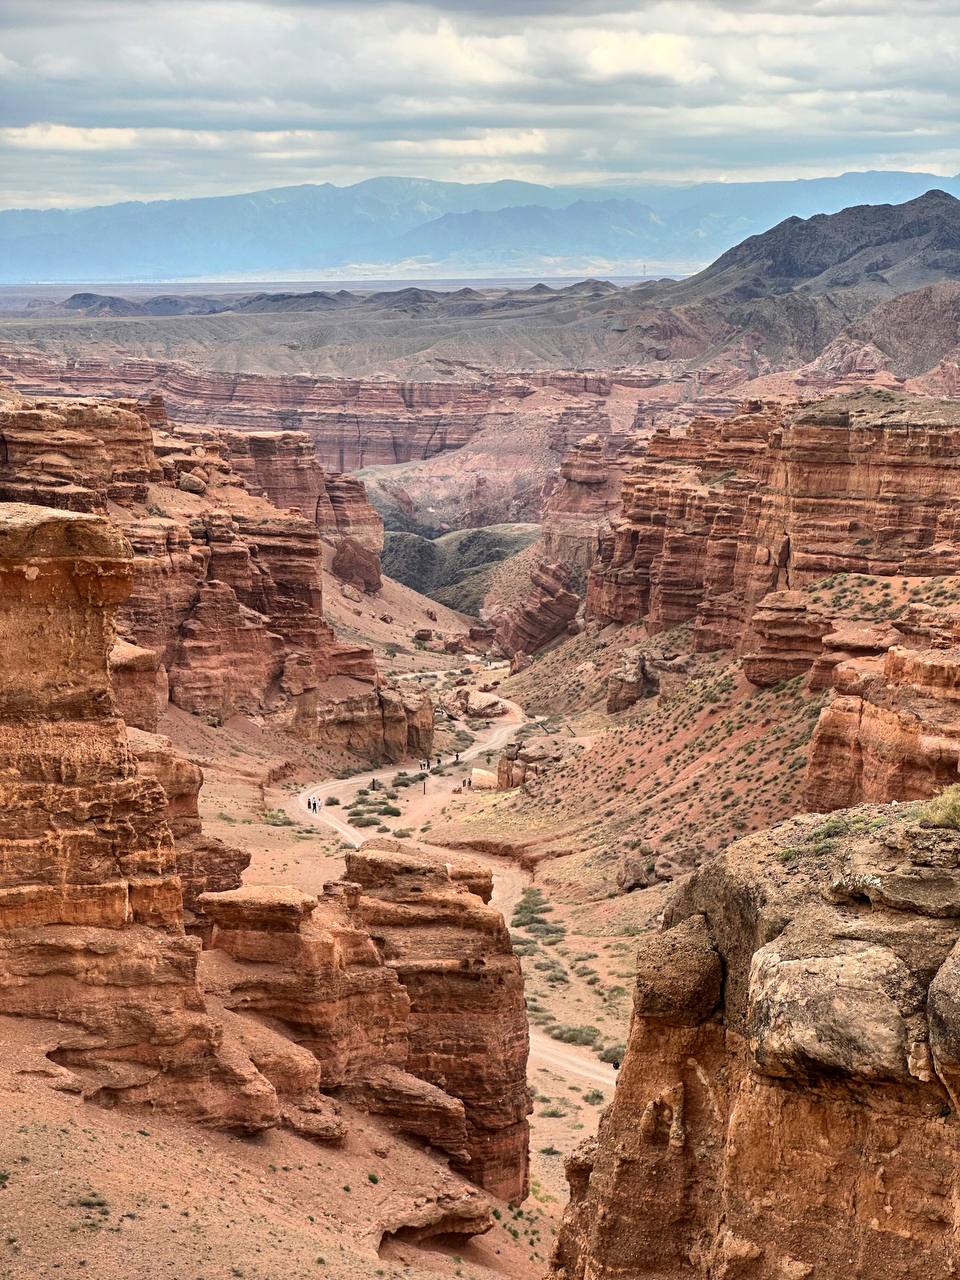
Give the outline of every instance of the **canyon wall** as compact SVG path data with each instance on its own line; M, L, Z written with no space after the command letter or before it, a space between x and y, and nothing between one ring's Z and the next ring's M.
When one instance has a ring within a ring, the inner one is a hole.
M889 807L855 809L825 819L802 817L738 842L700 869L667 907L663 931L641 941L631 1033L614 1100L601 1120L599 1136L568 1161L571 1196L553 1261L557 1277L717 1280L921 1280L956 1274L958 1229L960 1002L959 833L923 825L914 813Z
M164 792L158 782L140 773L112 699L108 667L114 612L131 588L132 558L123 537L99 517L18 504L0 506L0 621L6 657L0 679L0 750L5 778L0 829L0 1013L44 1021L40 1039L51 1078L106 1105L141 1103L165 1107L204 1123L255 1130L277 1123L277 1095L248 1059L224 1050L222 1030L208 1015L197 983L199 943L183 934L181 891Z
M562 563L538 565L530 574L530 589L521 600L490 620L495 634L495 648L504 655L516 659L534 653L573 628L581 600L574 591L575 583L569 567Z
M365 591L379 590L382 525L355 479L324 474L303 432L252 433L173 430L159 401L40 401L12 404L0 412L0 498L45 503L67 510L109 511L134 549L132 588L117 617L122 647L115 658L118 687L135 725L152 732L166 700L215 724L237 714L267 714L302 737L325 741L368 760L400 760L410 749L429 747L428 705L383 683L370 650L338 643L322 615L323 545L333 546L333 570ZM284 500L291 509L279 510L273 499Z
M538 553L543 563L565 562L571 570L582 593L585 589L587 573L596 559L601 537L610 530L610 520L619 516L621 486L624 475L642 454L643 446L639 439L631 440L617 448L598 435L589 434L574 443L560 465L559 482L545 504Z
M951 571L958 545L954 514L960 475L953 463L960 438L956 415L911 417L911 408L868 397L853 409L825 404L792 412L752 403L730 419L699 419L678 436L659 431L649 442L645 459L629 471L622 484L621 515L604 541L588 584L587 615L604 622L645 620L653 631L692 622L695 646L703 651L751 644L750 621L760 600L771 591L800 588L832 573L935 575Z
M282 1125L318 1143L344 1143L354 1108L434 1148L483 1187L519 1198L526 1194L526 1023L520 974L501 915L486 906L491 880L479 867L437 864L393 849L356 855L354 869L365 883L331 882L319 899L285 886L238 886L246 858L202 837L197 809L200 769L174 754L166 738L126 727L117 714L109 679L114 615L133 583L133 558L124 537L100 516L20 504L0 504L0 628L7 658L0 680L0 749L4 778L0 823L0 1014L17 1022L18 1066L103 1107L158 1106L205 1125L250 1133ZM489 1229L489 1206L470 1189L450 1182L442 1163L437 1170L442 1193L393 1207L413 1232L469 1235Z
M173 362L121 359L67 359L58 361L19 352L5 352L0 359L3 374L17 390L31 394L41 391L86 396L162 396L173 419L183 424L210 425L256 430L279 428L301 430L311 435L322 465L338 472L426 458L445 450L460 447L473 436L497 400L518 401L532 393L533 387L521 378L508 376L445 382L413 382L203 371Z

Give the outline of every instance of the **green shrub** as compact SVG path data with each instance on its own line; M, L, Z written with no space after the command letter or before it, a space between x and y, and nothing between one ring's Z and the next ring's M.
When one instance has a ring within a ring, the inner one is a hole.
M921 821L926 825L939 828L960 828L960 784L954 784L947 787L925 805L920 813Z
M267 809L263 811L262 820L265 824L277 827L285 827L295 825L294 820L282 810L278 809Z
M336 806L340 804L338 797L330 795L332 796L327 797L324 803L327 806Z

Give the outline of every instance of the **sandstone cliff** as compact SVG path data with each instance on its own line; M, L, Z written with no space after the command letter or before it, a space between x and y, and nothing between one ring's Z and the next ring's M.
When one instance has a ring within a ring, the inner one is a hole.
M573 624L580 606L580 599L573 590L574 584L569 568L563 563L538 565L531 573L529 594L491 620L495 633L495 643L500 652L509 657L532 654L566 632Z
M523 1196L526 1188L526 1026L520 977L502 918L472 891L489 894L489 879L476 867L431 866L394 852L370 853L357 865L367 884L331 883L320 901L295 889L238 885L247 858L202 835L197 810L201 770L176 755L164 737L127 729L115 709L109 678L114 615L134 580L129 544L101 516L7 503L0 508L0 624L7 660L0 681L0 750L5 778L0 831L0 1014L13 1021L22 1070L106 1107L148 1105L209 1126L251 1133L281 1125L314 1142L343 1143L357 1107L384 1125L429 1144L497 1194ZM492 1225L486 1204L438 1165L436 1193L394 1203L378 1233L477 1235ZM212 947L183 931L185 919Z
M45 1055L64 1069L60 1082L106 1104L148 1102L212 1124L258 1129L277 1123L277 1094L246 1057L224 1048L222 1030L206 1013L197 981L199 943L183 934L180 880L167 815L168 801L159 783L139 772L111 694L108 665L115 609L130 589L133 563L126 542L101 518L13 504L0 507L0 618L6 658L0 680L0 747L6 776L0 837L0 1012L47 1021Z
M771 591L800 588L834 572L931 575L948 572L956 560L955 505L958 479L951 461L960 442L960 420L951 405L866 393L794 412L752 403L731 419L699 419L678 436L659 431L648 444L646 456L623 480L621 516L603 543L588 585L587 614L603 621L645 620L653 631L692 621L696 647L705 650L751 644L750 621L760 600Z
M45 502L69 511L109 511L134 547L133 587L118 616L121 639L112 656L118 694L130 723L152 732L167 701L218 724L235 714L270 715L279 725L313 741L324 737L365 759L401 759L413 742L429 749L429 704L384 685L370 651L338 644L322 613L323 546L332 546L334 571L368 591L379 590L382 526L357 480L324 474L306 434L294 431L249 433L173 429L159 401L145 402L23 401L0 412L0 497Z
M624 474L643 449L638 439L613 452L599 435L586 435L574 444L560 465L560 481L545 505L539 550L543 563L563 562L569 565L581 591L585 585L586 576L596 557L600 537L609 531L610 520L619 514L620 490Z
M614 1102L601 1121L598 1141L577 1153L567 1165L572 1195L554 1259L557 1276L787 1280L913 1280L955 1272L960 1134L958 1115L958 939L960 932L957 830L926 827L916 807L855 809L824 820L802 817L733 845L698 872L667 909L663 932L641 942L632 1027Z

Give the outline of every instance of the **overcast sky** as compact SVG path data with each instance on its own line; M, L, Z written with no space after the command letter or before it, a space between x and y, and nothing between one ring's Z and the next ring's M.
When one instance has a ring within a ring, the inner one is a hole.
M0 202L7 206L81 205L125 199L216 194L305 182L347 183L383 173L472 181L510 177L550 183L796 177L870 168L902 168L954 175L960 167L960 0L678 0L664 4L607 0L466 0L421 4L263 0L0 0L0 160L4 166Z

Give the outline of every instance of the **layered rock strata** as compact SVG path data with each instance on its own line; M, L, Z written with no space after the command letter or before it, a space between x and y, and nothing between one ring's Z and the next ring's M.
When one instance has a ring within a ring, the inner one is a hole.
M156 399L145 406L121 399L110 403L47 401L14 405L0 415L0 494L48 502L65 510L110 511L134 547L133 588L119 613L120 639L111 657L118 694L130 724L154 732L167 701L217 724L236 714L269 714L301 736L316 740L325 734L365 759L396 759L430 744L430 703L387 687L379 678L371 650L339 645L323 617L322 570L325 544L343 575L369 591L379 590L382 525L355 479L326 476L303 432L175 431ZM273 503L286 487L306 511L280 510Z
M328 884L319 900L295 889L258 886L200 896L199 907L215 921L210 951L204 955L204 982L227 1009L272 1020L319 1061L321 1090L379 1116L400 1131L422 1139L453 1157L454 1166L477 1184L503 1198L521 1200L527 1192L527 1032L520 971L501 914L487 905L492 889L490 874L477 866L442 864L386 839L349 856L346 880Z
M0 677L0 749L6 778L0 823L0 1013L47 1020L51 1029L48 1056L70 1072L69 1085L106 1104L148 1102L212 1124L256 1130L277 1123L277 1093L244 1056L224 1049L222 1030L206 1013L197 981L199 943L183 934L181 890L164 792L156 781L140 773L113 703L108 666L115 610L131 588L132 560L124 539L100 517L13 504L0 507L0 624L6 657Z
M663 932L641 942L631 1033L613 1104L603 1116L597 1138L568 1162L571 1196L553 1262L557 1277L748 1278L755 1280L835 1280L854 1275L879 1280L910 1280L955 1274L960 1133L957 1109L960 1050L960 834L929 828L910 810L865 808L824 819L801 818L737 843L698 871L667 908Z
M648 443L646 457L623 479L620 517L603 543L588 583L587 616L622 623L644 617L652 631L692 622L696 647L702 650L753 645L750 622L761 599L771 591L796 590L836 572L890 575L934 575L952 570L958 549L955 513L960 474L952 464L960 441L960 428L949 415L918 414L906 397L894 405L868 395L856 411L826 403L791 413L752 402L730 419L697 419L680 436L658 431Z
M911 648L895 643L879 657L855 658L838 664L832 672L835 694L822 712L811 741L804 795L806 804L813 809L826 810L870 800L910 800L929 796L960 779L960 648Z
M569 566L580 590L585 590L587 574L597 556L601 537L609 531L610 521L619 516L621 484L625 473L640 455L642 448L639 442L631 442L616 451L600 435L590 434L576 442L560 464L560 482L545 504L538 550L541 560L546 563L562 562Z
M495 633L495 647L504 655L512 658L519 654L532 654L568 631L574 622L580 606L580 598L573 589L575 585L570 570L564 563L538 565L531 575L529 594L491 620Z
M462 1101L467 1127L466 1160L455 1163L466 1176L502 1199L518 1202L526 1198L528 1187L528 1113L531 1106L526 1081L528 1035L522 975L501 913L488 905L493 889L491 872L473 865L455 867L430 861L413 849L401 846L386 850L366 848L347 854L347 878L360 886L359 914L410 999L408 1070Z

